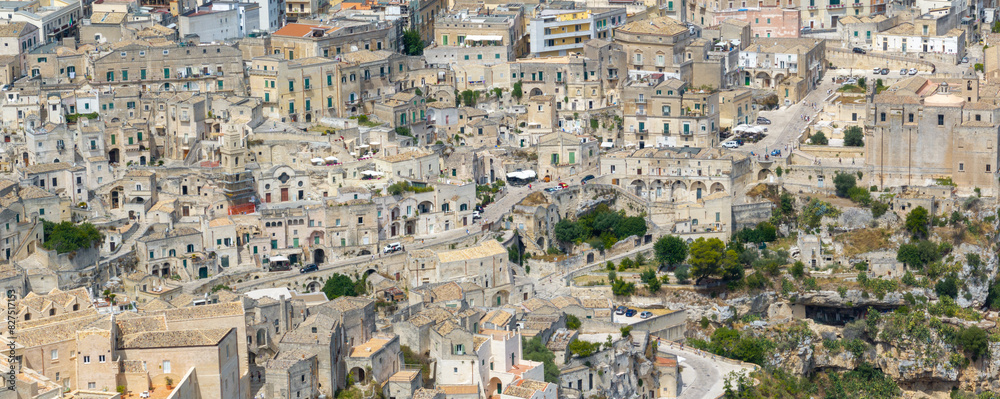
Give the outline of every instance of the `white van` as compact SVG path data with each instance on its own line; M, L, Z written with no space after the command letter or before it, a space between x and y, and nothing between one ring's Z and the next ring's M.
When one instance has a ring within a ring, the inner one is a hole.
M384 253L391 253L402 250L402 246L400 243L396 242L397 243L392 243L384 247Z
M722 144L723 147L733 149L737 148L740 146L738 142L734 141L727 141Z

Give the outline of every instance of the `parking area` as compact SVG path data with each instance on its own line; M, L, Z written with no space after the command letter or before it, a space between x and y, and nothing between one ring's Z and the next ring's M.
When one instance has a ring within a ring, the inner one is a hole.
M624 315L619 315L617 311L613 315L613 321L614 323L630 325L649 319L675 312L675 311L667 309L646 309L633 307L628 309L630 309L635 311L634 315L630 316ZM644 312L648 312L648 317L642 317Z

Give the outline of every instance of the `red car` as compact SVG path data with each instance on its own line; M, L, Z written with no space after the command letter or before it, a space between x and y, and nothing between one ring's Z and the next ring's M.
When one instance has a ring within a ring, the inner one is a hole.
M563 182L560 182L559 185L560 188L564 189L569 187L569 185Z

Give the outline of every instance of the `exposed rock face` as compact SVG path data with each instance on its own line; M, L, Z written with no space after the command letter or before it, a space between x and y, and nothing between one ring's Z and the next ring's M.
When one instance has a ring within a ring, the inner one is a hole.
M798 304L827 307L841 308L864 307L876 307L899 306L908 304L903 297L905 293L897 292L887 293L884 298L880 299L871 294L868 298L864 297L862 291L856 290L848 290L845 296L841 297L839 293L834 291L813 291L800 293L797 300ZM934 296L929 290L919 289L915 289L911 291L915 295L921 295L932 297Z
M995 277L997 273L998 260L995 256L987 251L983 251L980 247L963 243L955 253L963 258L966 254L971 253L980 255L981 264L975 267L965 262L962 269L959 273L959 279L964 283L956 300L957 305L965 308L970 307L981 307L985 302L988 294L989 284ZM970 298L966 299L966 294L969 294Z

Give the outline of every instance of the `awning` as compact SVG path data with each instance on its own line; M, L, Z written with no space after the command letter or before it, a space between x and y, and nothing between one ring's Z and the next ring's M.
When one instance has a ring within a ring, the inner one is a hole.
M289 258L282 256L278 255L280 256L273 256L269 258L269 262L288 262L289 260Z
M363 175L370 176L382 176L385 174L384 173L376 171L363 171L361 172Z
M612 148L614 145L614 143L612 142L602 142L601 145L602 148Z
M532 170L525 170L523 171L513 172L507 173L506 177L510 178L523 179L521 180L534 178L538 175Z
M369 144L373 146L381 145L380 144L380 142L370 142Z
M368 148L369 146L370 145L363 144L356 146L359 148Z
M465 41L502 41L502 36L496 35L470 35L465 38Z
M327 161L334 161L334 162L338 160L338 158L333 156L329 156L324 159Z
M324 159L320 158L312 158L311 161L313 163L323 163L324 161Z

